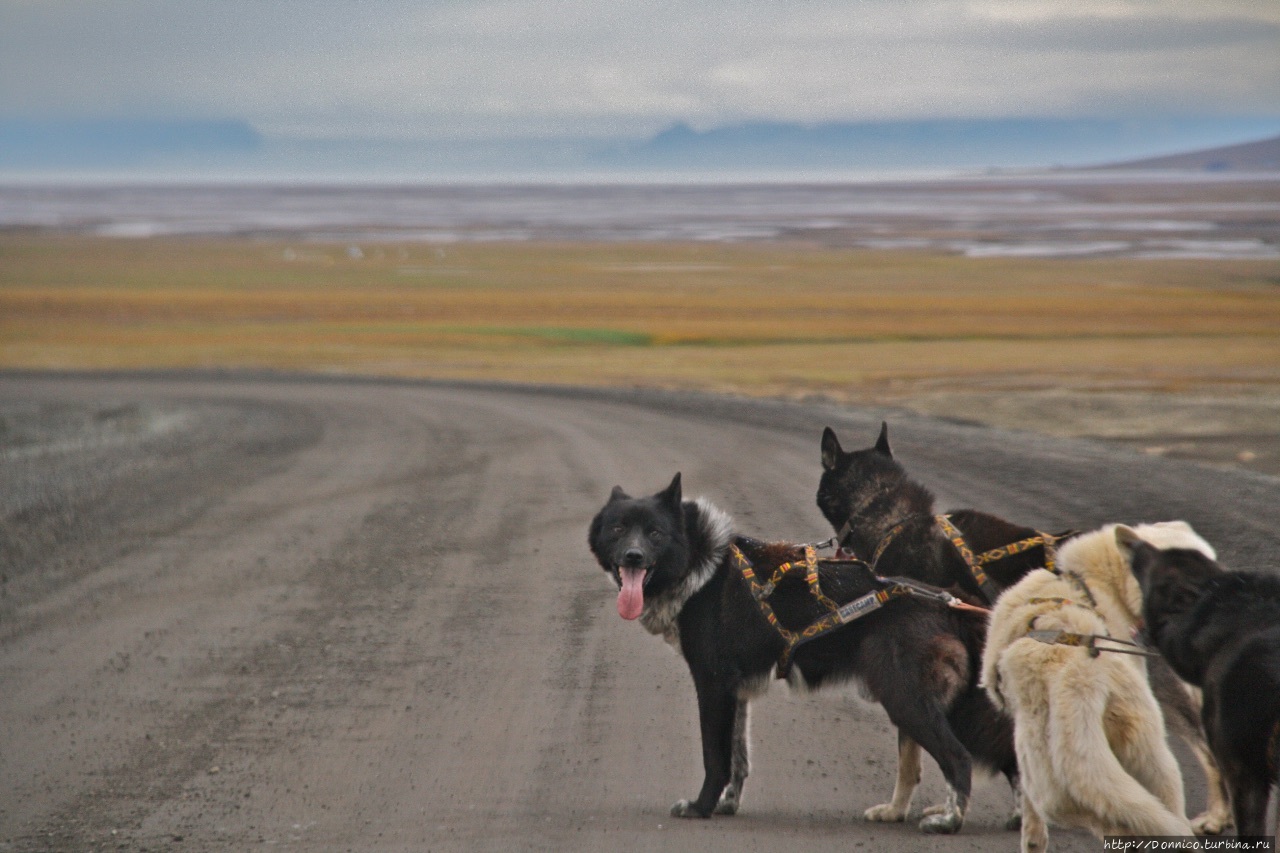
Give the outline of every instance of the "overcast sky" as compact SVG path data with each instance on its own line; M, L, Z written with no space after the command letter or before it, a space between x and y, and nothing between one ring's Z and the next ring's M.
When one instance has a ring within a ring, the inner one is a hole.
M61 0L0 0L0 118L133 117L240 118L269 135L465 138L569 135L599 137L651 134L679 120L700 128L752 120L816 122L936 118L1191 116L1280 116L1280 0L777 0Z

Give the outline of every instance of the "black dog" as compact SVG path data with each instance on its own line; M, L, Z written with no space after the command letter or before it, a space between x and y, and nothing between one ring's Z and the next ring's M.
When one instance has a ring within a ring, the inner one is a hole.
M1122 542L1131 550L1131 565L1143 592L1143 613L1146 635L1183 679L1203 688L1203 723L1231 796L1237 830L1241 836L1263 836L1271 787L1280 783L1280 578L1245 572L1226 572L1209 556L1195 550L1159 550L1139 541Z
M866 560L873 560L880 575L906 575L943 588L956 585L992 603L997 593L1019 581L1031 569L1052 566L1051 553L1046 553L1043 533L970 508L947 514L975 556L1025 540L1026 549L991 561L980 567L988 582L984 588L946 531L939 527L934 508L934 497L925 486L911 480L903 466L895 460L889 444L887 423L883 425L874 447L851 452L843 451L833 430L825 428L821 443L822 474L817 492L817 506L839 534L839 547ZM1068 534L1051 537L1050 548Z
M806 579L789 573L768 586L767 603L778 624L774 625L752 592L761 590L741 569L749 563L762 581L783 563L794 561L804 549L789 544L767 544L736 535L728 516L704 500L683 502L679 473L665 490L649 497L632 498L617 487L590 525L588 546L619 589L618 613L675 644L688 664L697 691L705 777L696 799L675 803L673 815L695 817L736 813L748 769L747 719L749 699L764 693L774 669L785 671L793 688L813 689L853 681L884 707L893 723L935 757L953 793L947 809L926 819L922 829L950 833L960 829L970 793L971 758L1012 778L1016 774L1011 724L994 709L977 683L985 620L932 599L903 596L886 601L883 607L799 646L789 646L783 632L798 633L831 612L819 601ZM893 585L854 561L822 561L816 564L819 592L840 606Z
M911 577L942 588L958 587L991 602L1031 570L1043 567L1053 568L1054 547L1074 533L1046 534L973 509L954 511L941 518L952 527L946 531L934 510L934 497L926 487L912 479L894 457L889 443L887 423L883 425L873 447L850 452L844 452L834 431L826 427L821 440L822 473L817 492L817 505L837 533L838 547L873 563L876 574ZM1192 822L1198 833L1217 834L1231 821L1227 793L1207 746L1198 706L1168 667L1154 660L1150 672L1153 692L1163 709L1168 726L1190 746L1205 770L1209 785L1209 807ZM900 733L898 780L892 802L867 810L867 820L904 821L920 774L919 749ZM1017 814L1009 823L1016 828Z

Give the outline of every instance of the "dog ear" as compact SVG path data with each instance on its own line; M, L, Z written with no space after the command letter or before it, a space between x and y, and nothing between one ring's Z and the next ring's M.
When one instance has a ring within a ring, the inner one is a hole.
M891 459L894 457L891 450L888 438L888 431L887 422L882 422L882 427L879 436L875 445L875 450L881 454Z
M1124 525L1118 525L1115 529L1116 542L1120 552L1128 565L1133 575L1145 592L1149 582L1149 570L1152 563L1158 554L1158 550L1139 536L1135 530Z
M837 437L833 430L829 426L824 428L821 442L821 459L824 470L834 471L843 452Z
M1144 542L1140 535L1132 528L1119 523L1114 529L1115 541L1121 553L1128 562L1132 562L1134 554L1138 546Z
M630 499L630 496L623 490L621 486L615 485L611 492L608 502L612 503L617 501Z
M659 496L661 500L669 506L679 509L682 502L681 473L677 472L670 484Z

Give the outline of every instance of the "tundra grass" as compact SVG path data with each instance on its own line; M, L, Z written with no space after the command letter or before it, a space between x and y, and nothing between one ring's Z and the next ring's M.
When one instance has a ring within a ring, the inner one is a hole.
M239 367L427 377L690 388L772 395L820 394L863 401L954 389L1115 388L1183 391L1231 384L1275 387L1280 381L1280 264L1269 262L1015 259L972 259L941 254L852 251L789 245L611 244L365 244L358 259L342 244L193 240L129 240L12 234L0 236L0 367L65 369Z

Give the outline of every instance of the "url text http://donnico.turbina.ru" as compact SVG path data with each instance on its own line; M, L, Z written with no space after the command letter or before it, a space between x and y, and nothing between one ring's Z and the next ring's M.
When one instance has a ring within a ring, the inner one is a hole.
M1109 853L1159 853L1163 851L1203 851L1207 853L1276 853L1276 838L1271 836L1221 837L1173 836L1106 836L1103 840L1103 850Z

